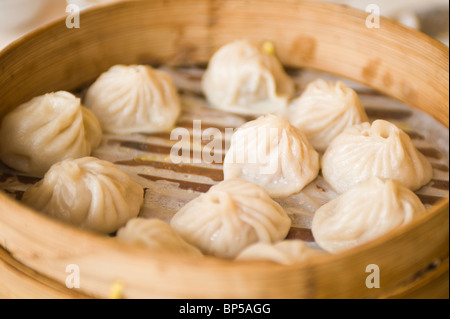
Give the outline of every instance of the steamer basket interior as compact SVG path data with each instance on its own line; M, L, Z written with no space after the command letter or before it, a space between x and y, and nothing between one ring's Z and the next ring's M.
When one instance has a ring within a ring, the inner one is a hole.
M125 1L86 10L81 13L79 29L68 29L64 20L56 21L16 41L0 53L0 117L35 96L59 90L74 91L89 84L112 65L146 63L156 66L185 67L204 67L213 53L224 43L244 37L258 43L271 41L282 64L289 69L308 69L324 72L356 82L428 114L448 129L449 123L448 61L449 52L447 47L423 34L383 18L378 29L366 28L367 13L335 4L293 0L223 1L178 0ZM447 195L431 205L424 216L371 242L340 254L323 256L309 263L287 266L264 262L234 262L207 257L203 260L156 253L118 243L111 238L83 231L51 219L28 208L0 191L0 285L9 286L9 296L25 297L44 296L70 298L108 298L111 285L118 281L124 285L124 298L377 298L413 296L426 286L431 284L435 293L448 291L448 189ZM83 270L83 285L77 290L66 288L67 265L76 264ZM367 277L366 266L376 264L382 271L381 289L368 289L365 283Z

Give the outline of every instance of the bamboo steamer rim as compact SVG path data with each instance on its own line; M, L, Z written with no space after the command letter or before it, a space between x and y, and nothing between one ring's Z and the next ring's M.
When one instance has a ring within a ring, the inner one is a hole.
M116 261L133 260L140 266L148 266L153 273L165 276L162 281L155 283L147 295L153 297L271 297L346 297L363 292L368 296L378 295L352 286L337 289L337 294L320 290L341 281L320 281L317 286L303 277L307 274L323 274L335 267L349 265L354 261L361 264L369 262L371 256L379 256L381 251L398 241L406 242L414 237L426 225L439 225L443 220L447 219L447 228L442 231L448 235L448 196L428 210L428 213L416 219L409 224L398 228L370 242L335 255L324 255L307 263L285 266L267 262L237 262L205 257L201 262L203 274L199 274L200 261L195 259L151 252L144 249L116 242L109 238L84 231L59 222L40 214L0 193L0 244L19 261L56 280L61 282L66 275L63 269L55 269L39 260L43 257L59 262L58 266L71 259L70 252L63 252L69 243L82 243L72 253L76 262L94 267L108 268L109 262L103 254L110 254ZM433 53L439 55L435 63L447 73L442 79L441 85L448 88L448 50L444 45L415 30L409 29L382 17L381 22L390 28L388 34L400 32L407 35L408 40L414 39L432 49ZM266 5L296 6L301 4L303 9L313 12L332 12L341 16L343 20L362 19L367 15L357 10L339 5L300 1L281 1L263 0ZM56 32L65 19L60 19L35 31L11 44L0 53L0 63L29 45L36 37L45 37L51 31ZM93 284L83 292L94 297L106 297L107 289L119 274L113 271L91 279ZM81 21L92 19L98 14L104 14L108 11L118 13L127 8L127 3L118 2L89 9L82 12ZM440 99L440 111L431 114L448 128L448 90ZM194 291L194 287L182 283L183 276L210 279L212 283L200 283L210 291ZM228 6L224 1L168 1L168 6L177 6L200 5L204 3ZM267 286L263 281L268 275L280 280L280 284L268 283L274 292L263 291ZM303 59L296 67L309 66L326 71L318 67L313 60ZM41 239L45 242L40 243L39 232L43 234L56 234L64 236L62 244L54 241L62 238L57 236ZM165 6L165 1L154 1L154 3L135 3L150 9L159 5ZM139 285L133 273L123 279L126 285ZM406 100L400 93L392 96L422 109L423 105L416 105L421 102ZM142 296L147 293L145 287L135 287L131 296ZM380 83L367 80L359 81L380 90ZM175 285L178 280L179 287L162 289L159 293L155 288L163 288L164 284ZM282 53L280 59L288 65L293 61ZM169 276L158 268L169 267ZM7 104L1 111L10 110L14 105ZM233 285L237 282L243 282L235 292ZM95 276L95 269L89 269L89 276ZM437 249L441 255L445 257L445 249ZM331 70L331 73L343 76L338 70ZM217 49L218 44L213 44L209 50ZM80 85L80 83L67 83L68 86ZM282 285L288 285L287 291L283 291ZM178 265L184 265L183 269L177 271ZM31 225L40 225L35 229L30 229ZM242 3L239 1L227 1L227 3ZM55 256L54 249L61 249ZM0 75L0 85L4 80ZM448 259L448 239L446 255ZM300 287L304 291L294 291ZM400 278L396 286L402 283ZM357 278L364 278L364 273ZM291 283L293 279L299 283ZM10 215L7 211L15 212ZM358 80L354 76L350 79ZM227 284L231 280L232 285Z

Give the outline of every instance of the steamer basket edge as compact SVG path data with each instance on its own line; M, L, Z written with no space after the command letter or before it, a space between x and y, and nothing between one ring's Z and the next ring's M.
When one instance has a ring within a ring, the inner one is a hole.
M434 206L425 217L408 226L380 238L373 242L342 254L331 256L310 264L285 267L264 263L255 272L252 265L232 264L214 260L205 261L206 274L195 274L199 268L195 261L189 262L168 256L152 256L47 219L0 194L0 244L19 262L64 285L65 266L70 261L88 267L106 257L135 258L137 264L148 266L150 271L139 273L143 276L157 275L165 278L160 282L148 283L148 289L142 286L136 275L125 279L131 297L153 297L271 297L371 297L388 296L436 259L448 259L448 198ZM34 96L58 89L72 89L94 78L111 64L165 60L173 64L206 62L209 55L221 44L238 36L243 21L253 14L254 8L245 6L239 1L174 1L170 2L154 1L129 4L119 3L86 11L81 15L82 29L68 31L62 19L14 43L0 54L0 62L3 66L0 78L0 96L4 97L1 114ZM333 21L341 21L340 28L348 31L354 29L355 37L367 37L368 30L354 28L356 24L365 22L365 15L359 11L335 5L292 1L267 1L259 16L270 16L271 9L282 14L284 18L297 23L291 30L294 35L285 35L281 26L261 28L259 20L251 23L247 32L253 40L273 40L283 63L299 67L306 66L349 77L387 93L413 106L426 110L448 127L448 49L419 33L402 27L383 19L389 29L380 31L374 38L370 38L370 49L376 48L373 43L383 43L387 37L401 34L400 43L390 45L411 50L418 48L411 39L419 40L423 53L411 52L411 60L427 66L427 74L421 73L420 83L425 84L427 103L411 92L411 81L418 79L403 73L408 61L396 61L396 65L391 65L395 55L377 66L377 74L397 69L404 82L388 87L377 77L363 77L364 69L382 56L382 52L361 52L362 57L351 61L361 61L359 65L349 68L349 74L344 74L340 65L348 51L341 54L322 51L321 47L342 47L342 43L320 33L324 23L318 18L326 16ZM395 264L397 269L388 274L389 283L386 288L377 292L369 291L364 285L365 271L354 275L356 264L362 266L375 258L382 265L392 263L381 251L403 249ZM95 268L88 271L93 280L83 291L89 296L105 297L111 284L120 273L121 266L95 280ZM137 27L131 20L144 16L153 17L161 9L172 13L163 27L157 27L160 21L142 22L145 30L157 30L166 37L152 38L151 31L143 35L131 31ZM312 38L319 42L314 58L303 56L292 57L290 43L307 43ZM122 40L135 34L125 51L110 39L114 27L106 25L112 15L116 24L125 26L116 36ZM82 244L71 255L64 251L64 245L55 243L56 234L68 236L64 243L78 241ZM432 236L429 248L417 248L437 227L441 228L438 236ZM213 281L205 284L200 291L191 291L195 283L209 277ZM152 50L140 43L149 38L161 41ZM268 273L275 279L269 283L271 293L261 281ZM163 264L171 264L169 275L157 268ZM337 63L318 63L331 54ZM230 20L235 23L231 34L225 31ZM313 284L303 278L313 274L316 280ZM204 28L200 30L190 27L194 22ZM176 266L183 262L186 266L182 271ZM35 237L45 234L41 244ZM277 41L279 33L287 37ZM48 57L45 61L37 59L43 55ZM97 51L101 57L91 58ZM354 41L346 39L351 48ZM414 265L400 264L406 260ZM342 275L334 279L335 271ZM240 13L232 19L238 8ZM32 77L26 73L31 68ZM53 51L44 53L51 46ZM186 281L185 276L194 276ZM28 224L27 232L22 228ZM410 260L411 253L417 255ZM405 82L409 88L405 92Z

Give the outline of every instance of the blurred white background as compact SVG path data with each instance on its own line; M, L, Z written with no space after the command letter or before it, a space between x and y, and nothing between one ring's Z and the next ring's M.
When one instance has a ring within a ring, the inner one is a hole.
M380 8L380 15L399 21L405 25L422 31L448 45L449 45L449 4L448 0L362 0L321 0L324 1L345 4L359 9L365 11L368 5L375 4Z
M0 50L16 39L33 30L55 19L67 16L66 7L69 3L77 4L82 9L92 5L119 0L0 0ZM397 20L408 26L418 29L440 40L448 45L449 39L449 4L447 0L333 0L317 0L320 1L335 2L348 5L363 10L370 4L375 4L379 6L381 15Z
M63 17L67 17L66 8L68 4L72 3L78 5L82 9L93 5L119 0L0 0L0 50L16 39L41 26L49 22Z

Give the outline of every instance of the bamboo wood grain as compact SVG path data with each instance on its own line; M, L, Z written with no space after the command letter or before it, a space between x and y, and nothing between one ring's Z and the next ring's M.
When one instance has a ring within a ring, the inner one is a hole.
M71 90L91 81L112 65L136 63L205 64L216 49L226 42L243 37L256 41L272 40L277 54L285 65L293 67L310 67L358 81L430 114L448 127L448 48L418 32L406 28L382 18L379 30L365 28L366 13L339 5L289 0L228 1L174 0L156 1L130 1L83 11L80 29L67 29L64 19L48 25L17 41L0 53L0 117L15 107L37 95L62 89ZM327 255L308 264L285 266L264 262L231 262L208 257L199 259L154 253L117 243L113 239L82 231L40 215L0 192L0 245L11 254L9 262L0 254L2 271L12 278L23 272L10 267L14 260L36 274L63 285L68 274L64 271L69 263L79 265L81 273L80 295L106 298L112 284L118 280L124 284L124 298L370 298L405 295L419 283L423 285L436 277L427 271L432 263L440 262L439 275L448 272L448 197L432 207L426 215L367 244L337 255ZM367 264L378 264L381 272L381 289L368 289L365 284ZM38 289L52 293L37 280ZM12 279L2 279L1 283L11 284Z
M400 287L391 293L384 296L385 298L408 299L449 299L449 289L448 285L449 277L449 271L448 258L446 258L437 268L424 273L422 276L418 276L415 280Z
M0 299L37 299L65 299L72 298L83 299L87 297L77 292L76 289L68 289L60 283L51 280L47 277L43 276L31 269L26 267L10 256L4 249L0 249Z

